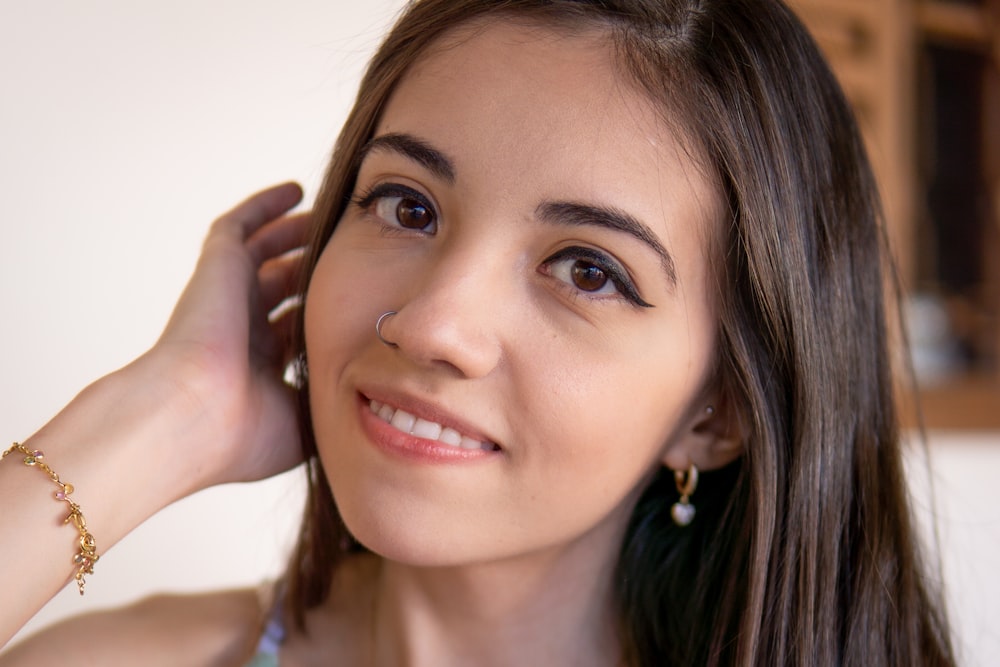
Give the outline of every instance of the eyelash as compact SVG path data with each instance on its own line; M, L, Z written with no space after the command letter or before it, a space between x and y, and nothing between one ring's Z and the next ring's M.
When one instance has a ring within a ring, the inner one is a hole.
M641 298L634 284L626 272L619 264L600 252L591 248L576 246L570 246L560 250L545 260L544 267L550 267L560 261L569 259L582 260L601 270L616 289L621 298L638 307L649 308L654 307ZM426 228L433 224L436 231L437 219L436 210L424 195L410 187L394 183L382 183L373 186L351 200L356 206L365 211L372 212L382 200L397 198L401 200L412 200L425 209L433 216L432 222L421 228L404 226L396 217L395 223L384 221L391 229L404 230L413 230L429 233ZM577 294L589 294L586 290L567 284Z
M646 308L650 308L654 306L642 299L632 281L622 267L603 253L591 248L576 246L570 246L560 250L544 261L544 266L548 267L562 260L571 259L582 260L593 265L603 272L617 290L620 296L635 306ZM588 294L587 290L570 286L577 293Z

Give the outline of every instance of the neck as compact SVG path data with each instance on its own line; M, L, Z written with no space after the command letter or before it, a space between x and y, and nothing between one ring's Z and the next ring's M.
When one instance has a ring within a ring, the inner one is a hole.
M574 558L572 554L536 555L503 562L450 568L418 568L385 561L375 584L373 649L376 665L439 666L469 664L491 666L535 664L617 665L619 652L613 608L612 576L614 562L591 557Z

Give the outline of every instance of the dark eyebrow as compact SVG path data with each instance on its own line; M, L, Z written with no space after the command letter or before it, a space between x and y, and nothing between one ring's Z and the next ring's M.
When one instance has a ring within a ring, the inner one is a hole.
M453 161L440 151L434 148L426 142L412 135L401 133L388 133L373 138L365 144L359 153L358 164L362 162L369 153L377 151L389 151L399 154L420 164L451 185L455 182L455 169Z
M626 233L641 241L651 248L660 258L662 267L671 285L677 285L677 277L674 261L667 250L648 227L631 215L614 208L571 202L544 202L536 210L537 217L546 222L567 225L591 225Z

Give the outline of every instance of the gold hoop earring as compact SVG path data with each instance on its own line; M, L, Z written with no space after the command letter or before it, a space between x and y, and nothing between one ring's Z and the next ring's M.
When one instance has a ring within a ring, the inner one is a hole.
M692 463L686 471L674 471L675 481L680 498L678 502L674 503L671 508L671 515L676 525L683 527L689 525L694 519L696 512L695 507L690 502L690 497L697 488L698 478L698 468Z

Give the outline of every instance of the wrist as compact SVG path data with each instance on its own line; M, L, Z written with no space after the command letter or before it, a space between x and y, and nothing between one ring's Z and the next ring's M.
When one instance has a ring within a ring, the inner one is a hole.
M88 520L101 531L103 540L115 541L147 518L167 505L208 485L216 472L211 466L212 456L198 456L209 434L199 434L204 417L172 389L166 375L157 373L156 363L144 363L140 360L87 386L54 418L23 444L26 448L43 450L49 463L74 484L76 501L88 510ZM113 518L109 527L94 518L103 514Z

